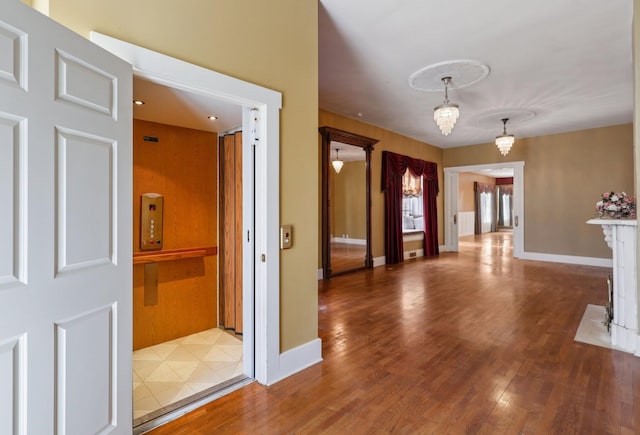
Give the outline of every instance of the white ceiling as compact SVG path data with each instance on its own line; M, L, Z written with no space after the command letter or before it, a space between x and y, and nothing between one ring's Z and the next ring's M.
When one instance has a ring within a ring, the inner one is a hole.
M633 107L632 53L631 48L632 0L545 0L531 1L495 0L460 0L445 2L429 0L319 0L319 103L321 108L396 132L406 136L444 148L491 142L502 132L501 118L507 113L536 115L532 119L522 116L507 125L507 131L517 137L529 137L632 122ZM449 136L442 136L433 120L433 108L444 101L444 92L427 92L414 89L409 84L410 75L427 66L460 59L476 61L489 67L489 75L483 81L455 90L456 75L452 76L449 100L460 105L460 118Z
M149 121L206 131L217 132L221 133L241 127L242 121L242 110L241 106L220 101L207 96L168 87L134 76L133 87L134 100L142 100L146 104L133 106L134 118ZM217 116L218 120L212 121L207 119L209 115Z
M508 123L508 132L521 138L632 122L633 88L631 42L632 0L543 0L526 2L509 0L459 0L447 2L428 0L319 0L319 103L321 108L396 132L442 148L492 142L502 130L501 118L507 113L514 119ZM134 78L134 98L144 100L147 104L133 107L135 118L209 131L223 132L241 127L241 108L200 95L176 90ZM456 90L456 70L453 75L448 99L460 105L460 118L449 136L442 136L433 120L433 108L443 102L444 90L429 92L414 89L409 83L411 75L428 66L458 60L471 60L488 66L489 74L484 80ZM220 118L212 123L207 117L210 113Z

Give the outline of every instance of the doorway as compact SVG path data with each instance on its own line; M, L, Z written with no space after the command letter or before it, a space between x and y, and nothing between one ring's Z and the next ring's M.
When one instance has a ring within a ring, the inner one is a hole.
M280 93L229 77L92 31L90 40L131 63L136 76L160 84L238 105L242 108L242 129L245 135L243 143L242 184L243 196L242 219L243 249L242 268L242 282L244 330L242 349L244 363L242 371L247 378L267 385L280 379L279 306L279 249L277 237L279 222L278 184L279 180L279 112L282 106L282 97ZM213 400L218 396L210 395L179 409L181 414ZM176 413L163 417L161 423L175 417Z
M134 79L134 98L146 103L138 110L134 109L133 150L134 269L133 296L133 419L135 428L176 409L198 397L215 392L248 378L243 372L242 336L238 327L217 316L218 297L223 302L224 286L218 287L216 278L228 270L225 258L239 259L240 269L231 268L241 276L241 254L230 253L225 231L221 229L218 235L217 210L223 210L229 196L217 188L222 186L217 154L218 133L140 119L149 117L144 109L159 105L166 107L173 105L167 100L157 99L163 90L138 85L140 80ZM152 213L146 206L148 195L163 202L148 203L156 212L155 223L145 230L145 215ZM224 122L212 123L212 130L231 122L241 123L241 107L236 107L235 122L228 110ZM232 248L243 243L231 233ZM232 227L242 223L241 216L231 221ZM232 201L241 192L241 188L231 192ZM173 92L188 100L185 93ZM238 317L242 314L240 305Z
M459 174L472 172L481 173L486 171L507 170L513 171L512 205L513 211L512 217L513 237L513 257L522 259L524 251L524 161L511 162L477 165L444 168L445 184L445 240L444 251L457 252L460 220L459 207Z

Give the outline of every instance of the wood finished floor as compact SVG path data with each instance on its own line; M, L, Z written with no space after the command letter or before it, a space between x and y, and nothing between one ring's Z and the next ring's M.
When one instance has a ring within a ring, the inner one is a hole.
M640 357L572 341L587 304L604 304L607 269L511 259L511 233L494 233L481 238L472 236L461 240L459 253L442 253L439 259L417 259L392 268L383 267L338 277L319 283L319 335L322 339L324 361L268 388L254 383L151 432L155 435L168 434L396 434L640 434Z

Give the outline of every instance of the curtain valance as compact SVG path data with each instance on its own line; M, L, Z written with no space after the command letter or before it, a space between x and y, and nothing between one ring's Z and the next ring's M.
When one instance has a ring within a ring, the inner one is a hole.
M513 189L514 188L510 187L499 186L499 187L501 194L510 195L514 194L513 193Z
M474 182L474 190L475 192L486 193L494 193L496 190L496 186L494 185L487 184L478 182Z
M435 163L413 158L387 151L383 151L382 181L382 191L385 191L387 187L386 183L390 176L403 176L407 170L415 177L422 176L424 181L435 182L437 193L438 191L438 183L437 164Z

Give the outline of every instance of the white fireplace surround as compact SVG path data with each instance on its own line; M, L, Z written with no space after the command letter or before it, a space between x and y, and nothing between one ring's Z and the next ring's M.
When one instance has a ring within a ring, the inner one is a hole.
M637 283L637 264L636 260L637 244L637 220L599 219L592 219L586 222L590 224L601 225L606 243L613 251L613 307L614 315L611 325L611 344L627 352L640 356L640 343L638 302L639 298Z

